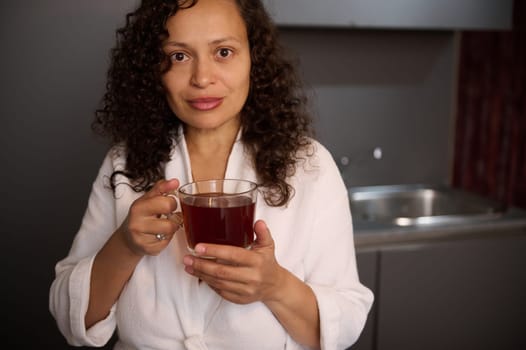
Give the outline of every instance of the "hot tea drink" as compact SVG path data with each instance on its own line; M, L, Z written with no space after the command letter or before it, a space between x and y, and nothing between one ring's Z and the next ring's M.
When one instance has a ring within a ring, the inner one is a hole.
M254 235L253 228L255 204L250 197L245 196L241 196L230 198L218 193L211 193L209 194L197 195L181 202L185 229L187 233L187 237L188 245L193 249L197 243L201 242L231 245L242 247L247 247L252 244Z
M257 185L251 181L230 179L212 180L193 182L180 187L178 191L183 217L183 221L189 250L194 254L194 248L197 243L209 243L235 246L248 248L252 245L254 238L254 216L257 194Z

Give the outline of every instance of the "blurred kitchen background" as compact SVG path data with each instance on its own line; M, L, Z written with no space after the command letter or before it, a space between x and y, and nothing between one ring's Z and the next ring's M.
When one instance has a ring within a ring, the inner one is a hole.
M266 4L278 24L284 43L298 62L308 88L319 139L331 150L349 187L418 183L442 184L479 194L520 212L526 209L526 2L518 0L337 0L315 1L298 0L266 0ZM48 310L48 290L54 275L54 264L66 255L85 209L90 188L106 150L106 144L91 133L90 124L102 96L115 29L124 24L124 15L134 7L138 0L66 0L26 1L4 0L0 4L1 81L0 114L2 120L0 154L2 164L1 181L5 187L2 194L1 231L4 243L2 257L7 347L26 349L41 348L68 349ZM391 231L356 230L360 277L375 292L376 302L360 341L351 349L526 349L526 272L526 220L515 220L514 225L486 222L458 238L453 238L451 227L442 230L449 239L420 240L413 231L392 231L415 238L401 242L376 240L369 237L391 237Z

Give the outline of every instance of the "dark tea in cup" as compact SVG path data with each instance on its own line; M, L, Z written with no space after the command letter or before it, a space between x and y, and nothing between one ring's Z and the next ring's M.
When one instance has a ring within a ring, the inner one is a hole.
M251 181L232 179L224 179L222 180L211 180L194 182L181 186L178 190L187 242L189 250L194 254L194 248L197 243L210 243L236 246L250 249L254 239L253 227L255 207L257 195L257 185Z

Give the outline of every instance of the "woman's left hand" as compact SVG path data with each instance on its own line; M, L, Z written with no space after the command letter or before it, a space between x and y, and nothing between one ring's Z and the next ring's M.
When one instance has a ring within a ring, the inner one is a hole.
M276 299L278 290L287 271L278 264L275 258L275 248L273 239L264 221L258 220L253 227L256 234L256 240L250 250L233 246L199 243L195 248L197 256L188 255L184 257L185 271L205 282L223 298L237 304L245 304L260 301L264 302ZM198 256L205 256L208 258L202 258Z

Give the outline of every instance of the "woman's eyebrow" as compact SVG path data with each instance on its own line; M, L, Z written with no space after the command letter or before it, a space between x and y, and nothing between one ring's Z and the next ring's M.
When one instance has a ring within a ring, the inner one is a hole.
M218 44L229 41L241 42L242 41L233 36L229 36L227 37L216 39L210 42L210 44Z
M209 45L215 45L220 44L224 42L233 41L240 43L241 41L237 38L233 36L229 36L227 37L215 39L209 42ZM169 46L173 46L187 48L192 46L184 42L174 41L166 41L163 45L163 47Z
M184 47L188 47L190 46L182 42L172 41L168 41L162 44L163 47L170 46Z

